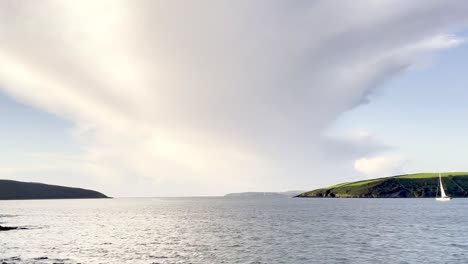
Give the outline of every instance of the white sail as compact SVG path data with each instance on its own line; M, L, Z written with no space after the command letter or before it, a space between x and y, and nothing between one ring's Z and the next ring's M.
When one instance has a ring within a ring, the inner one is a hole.
M441 174L439 172L439 184L441 192L441 197L437 197L437 193L439 192L436 192L436 200L439 201L450 201L452 198L446 195L442 182Z
M441 197L447 197L446 192L445 194L444 188L442 182L441 175L439 175L440 186L441 192Z

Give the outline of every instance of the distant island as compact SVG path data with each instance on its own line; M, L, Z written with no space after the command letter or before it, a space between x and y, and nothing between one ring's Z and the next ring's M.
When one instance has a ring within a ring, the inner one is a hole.
M248 192L230 193L225 195L225 197L231 197L246 198L252 198L271 197L275 197L284 198L293 197L298 195L304 192L305 191L287 191L285 192Z
M79 188L75 188L53 185L44 184L40 183L24 182L9 180L0 180L0 200L13 200L36 199L73 199L96 198L110 198L105 195L96 191Z
M417 174L410 174L352 182L343 183L328 187L305 192L295 197L304 198L394 198L432 198L436 196L439 173L419 173ZM447 172L442 174L442 181L447 194L453 197L468 197L468 172Z

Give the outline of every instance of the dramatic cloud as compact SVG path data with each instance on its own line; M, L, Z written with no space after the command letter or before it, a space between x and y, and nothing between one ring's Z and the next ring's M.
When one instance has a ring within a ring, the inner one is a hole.
M116 194L144 195L219 194L229 191L315 187L352 177L354 160L377 153L381 148L345 140L334 141L323 135L324 131L341 113L368 101L367 96L381 83L410 67L424 54L459 44L461 40L450 34L464 25L468 4L463 1L176 1L102 1L1 1L0 6L0 85L3 90L18 100L55 114L76 124L73 136L84 148L74 163L79 171L107 183L107 189ZM335 156L328 146L340 151Z

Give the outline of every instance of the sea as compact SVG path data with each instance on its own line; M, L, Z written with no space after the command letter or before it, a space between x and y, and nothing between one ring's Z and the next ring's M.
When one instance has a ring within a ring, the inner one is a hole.
M249 198L210 197L206 198L145 198L0 201L0 226L19 226L27 229L0 232L0 263L133 263L208 263L361 263L468 263L468 199L455 199L449 202L437 202L433 199L399 199Z

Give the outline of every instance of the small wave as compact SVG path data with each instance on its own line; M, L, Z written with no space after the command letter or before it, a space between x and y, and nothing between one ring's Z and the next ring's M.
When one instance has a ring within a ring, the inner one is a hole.
M0 263L5 264L76 264L78 263L69 259L54 258L50 258L46 256L42 256L33 258L23 259L19 256L14 256L12 257L0 259Z
M468 249L468 245L467 244L463 244L451 243L450 245L451 247L455 247L463 249Z
M4 214L0 214L0 218L6 218L17 217L18 215Z
M21 263L21 258L18 256L13 256L15 257L5 258L0 259L0 262L3 264L10 264Z

